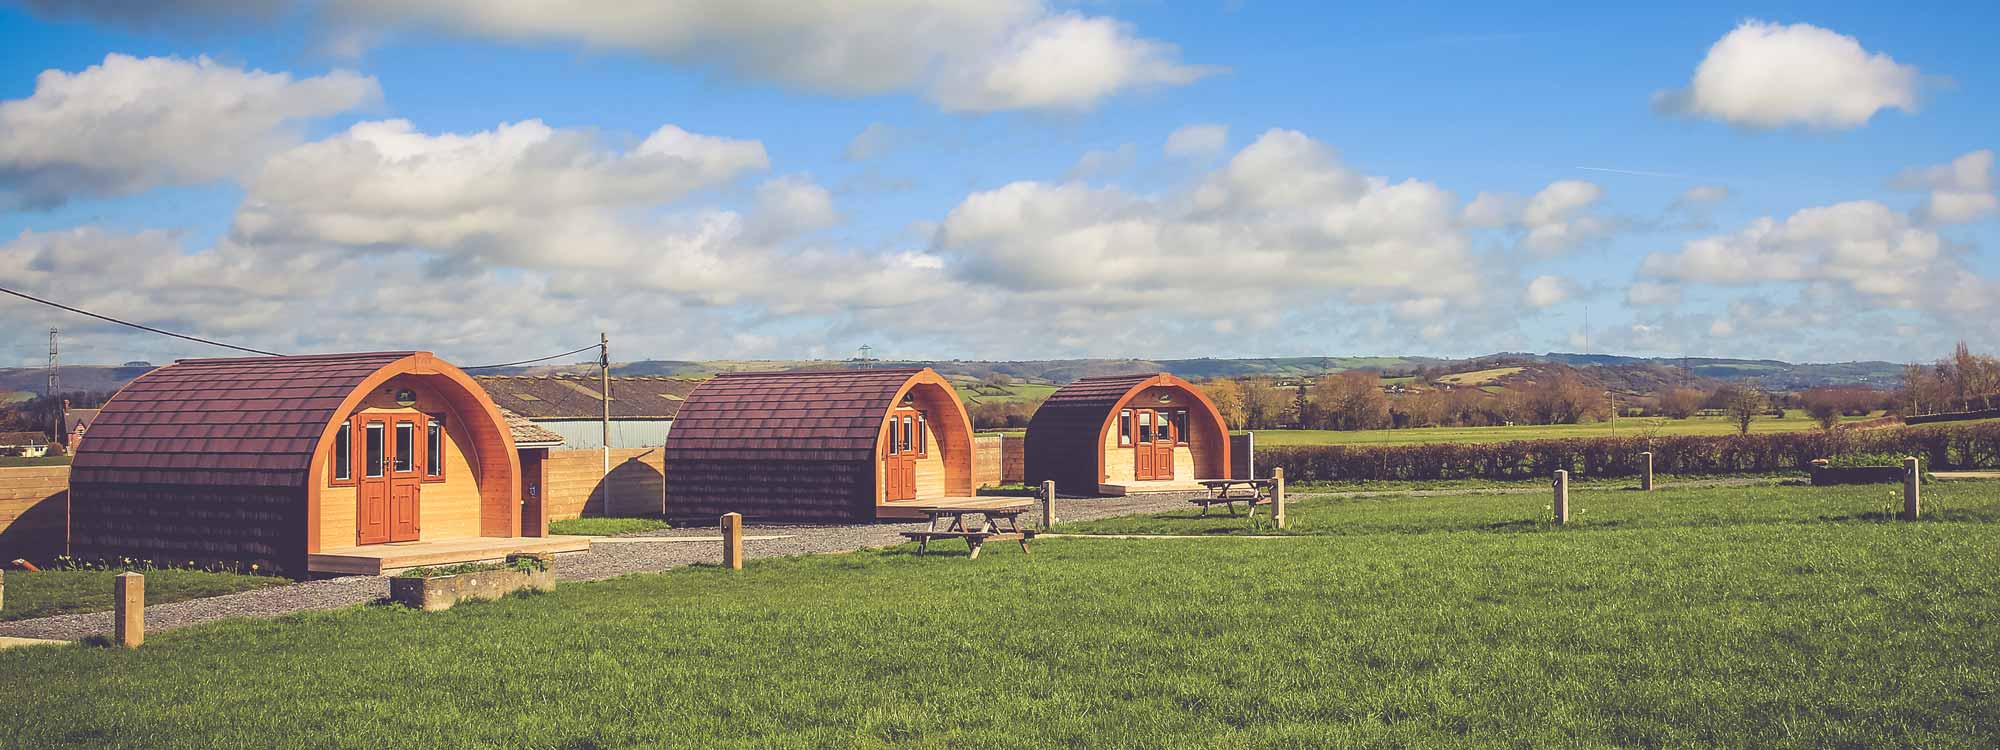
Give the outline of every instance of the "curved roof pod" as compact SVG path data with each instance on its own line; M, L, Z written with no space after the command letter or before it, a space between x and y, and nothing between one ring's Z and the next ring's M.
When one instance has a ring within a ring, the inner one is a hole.
M890 415L902 408L922 414L933 472L918 477L916 500L973 494L971 424L953 386L930 368L907 369L725 373L703 383L688 395L667 438L664 457L669 513L681 517L709 518L736 511L750 517L801 520L873 520L879 508L898 502L888 497L884 462L890 451Z
M392 384L414 388L446 418L454 437L464 437L464 458L477 492L478 536L514 536L520 527L519 466L510 431L497 407L468 375L426 351L349 354L182 360L142 375L121 389L101 410L72 464L72 545L74 554L144 557L148 559L266 561L304 572L304 556L322 548L353 545L354 539L321 539L321 496L327 493L335 438L352 413L392 396L380 392Z
M1179 481L1228 477L1230 465L1228 429L1216 407L1200 389L1184 379L1165 373L1082 378L1063 387L1046 399L1030 420L1023 447L1025 479L1031 484L1054 480L1060 492L1091 494L1110 481L1134 482L1130 444L1120 445L1120 414L1128 409L1157 409L1170 412L1184 411L1188 414L1180 461L1189 461L1193 476L1174 476Z

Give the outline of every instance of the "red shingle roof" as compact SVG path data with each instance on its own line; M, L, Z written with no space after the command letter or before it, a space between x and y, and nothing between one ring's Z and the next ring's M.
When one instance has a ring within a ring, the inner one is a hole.
M183 360L155 370L131 382L101 409L73 462L72 483L121 482L155 485L303 486L319 437L346 398L371 374L415 352Z
M898 390L921 370L911 369L736 373L721 374L696 388L683 406L668 437L668 456L712 459L754 459L777 457L793 460L847 461L871 459L882 420Z
M502 376L482 375L473 377L499 406L533 420L566 419L600 419L603 415L602 382L596 377L558 376ZM628 376L610 378L612 419L670 420L675 418L686 398L703 381L678 377Z
M1030 485L1054 479L1059 491L1094 493L1101 479L1102 429L1105 421L1126 394L1143 383L1160 378L1159 374L1082 378L1063 387L1046 399L1030 420L1023 446L1025 478Z

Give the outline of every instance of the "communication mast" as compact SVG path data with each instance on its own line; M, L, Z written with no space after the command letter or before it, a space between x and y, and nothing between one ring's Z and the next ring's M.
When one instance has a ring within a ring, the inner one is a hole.
M59 350L59 328L50 328L49 333L49 344L47 374L47 396L54 398L60 389Z

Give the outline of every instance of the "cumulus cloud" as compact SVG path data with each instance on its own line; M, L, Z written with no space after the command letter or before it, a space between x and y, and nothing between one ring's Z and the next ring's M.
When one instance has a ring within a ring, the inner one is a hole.
M1897 62L1886 54L1867 51L1855 38L1809 24L1784 25L1749 19L1715 43L1697 67L1687 88L1656 93L1655 106L1663 111L1718 120L1749 128L1773 128L1795 125L1827 129L1845 129L1863 125L1882 109L1917 110L1921 76L1915 67Z
M1163 151L1168 157L1183 158L1203 158L1219 154L1227 148L1228 134L1228 126L1219 124L1196 124L1181 127L1172 132L1165 141Z
M1728 199L1732 194L1728 187L1721 185L1698 185L1683 192L1675 201L1675 206L1686 207L1694 207L1711 205Z
M1085 152L1066 173L1065 180L1090 180L1113 176L1126 172L1136 165L1138 158L1137 147L1131 144L1124 144L1115 149L1095 149Z
M1145 87L1183 85L1216 71L1214 67L1183 64L1174 45L1141 36L1130 25L1113 18L1058 11L1042 0L972 0L950 3L892 0L858 4L797 3L786 0L704 0L672 3L498 4L469 0L333 0L326 13L352 30L417 25L473 36L523 42L575 42L591 48L634 51L674 62L811 90L845 95L915 91L948 110L1085 109L1116 93Z
M1335 302L1395 305L1400 317L1435 316L1446 299L1459 310L1480 303L1482 271L1457 227L1458 201L1435 185L1415 180L1395 182L1357 172L1340 163L1331 149L1297 131L1271 130L1191 187L1159 196L1074 183L1019 182L968 196L941 222L932 246L962 282L1018 293L1060 295L1095 311L1167 310L1177 315L1248 316L1283 299L1314 306ZM1215 294L1217 289L1258 290L1258 294Z
M1989 148L1965 154L1946 164L1904 171L1896 180L1901 187L1928 190L1930 194L1918 211L1919 216L1930 222L1946 224L1970 222L2000 213L2000 197L1995 194L1994 168L1995 152Z
M885 155L901 145L906 139L906 134L899 129L882 122L876 122L870 124L850 140L843 153L844 158L849 161L868 161Z
M1528 285L1525 292L1525 300L1530 307L1545 308L1568 300L1571 295L1569 283L1563 277L1552 275L1541 275L1532 280Z
M125 195L161 186L204 183L237 175L263 157L297 141L300 122L343 112L379 99L380 91L374 79L345 71L298 79L286 74L236 68L207 59L138 58L112 53L100 64L75 73L49 69L37 77L35 92L27 98L0 102L0 201L47 208L78 196Z
M1676 305L1682 301L1682 291L1680 285L1647 281L1636 281L1627 288L1627 303L1634 306Z
M761 243L779 242L831 226L839 222L841 217L828 190L803 177L789 176L765 182L756 189L756 220L751 236L752 240Z
M1519 222L1524 202L1517 196L1503 193L1481 192L1465 208L1462 215L1466 224L1476 227L1489 228L1502 227Z
M1594 183L1578 180L1561 180L1550 184L1526 200L1513 194L1481 192L1461 212L1460 219L1466 226L1482 228L1510 228L1521 232L1521 245L1536 255L1546 257L1559 255L1581 244L1602 238L1617 228L1617 222L1594 212L1605 191Z
M1934 230L1912 223L1908 217L1878 202L1863 200L1801 210L1782 221L1763 216L1734 233L1689 240L1678 253L1654 253L1643 259L1641 274L1655 279L1728 285L1745 285L1772 282L1803 282L1813 285L1830 285L1860 302L1876 305L1960 312L1987 308L1993 284L1966 267Z
M211 27L215 24L262 22L276 17L291 4L290 0L149 0L142 2L127 0L21 0L21 4L38 15L60 19L83 18L131 28L148 29L163 27Z
M533 119L477 133L432 135L416 131L408 121L359 122L340 135L275 154L247 180L245 199L232 233L245 242L318 242L359 247L414 245L493 260L532 265L600 265L621 261L634 250L619 239L624 230L612 208L660 204L769 166L761 143L692 133L668 124L628 151L609 150L589 131L555 129Z

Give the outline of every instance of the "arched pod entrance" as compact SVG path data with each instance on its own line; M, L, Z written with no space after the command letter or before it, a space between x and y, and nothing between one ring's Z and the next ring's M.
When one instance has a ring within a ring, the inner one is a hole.
M1227 478L1230 465L1228 429L1215 405L1194 384L1166 373L1150 375L1085 378L1074 382L1053 393L1031 419L1024 445L1025 475L1030 484L1053 479L1062 492L1108 494L1198 489L1197 480Z

